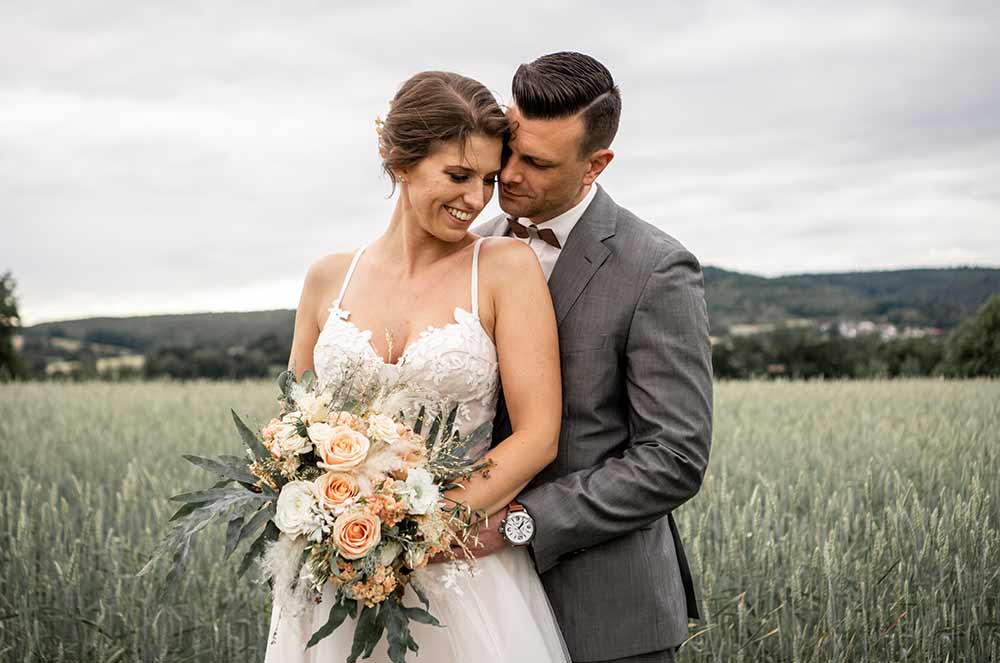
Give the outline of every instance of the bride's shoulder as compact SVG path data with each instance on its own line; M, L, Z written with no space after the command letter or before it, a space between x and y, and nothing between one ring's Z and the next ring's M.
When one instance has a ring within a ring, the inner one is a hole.
M524 243L514 238L497 236L485 238L480 249L480 270L500 275L509 274L511 270L524 269L534 267L539 268L538 259L533 250Z
M343 280L354 256L354 252L345 252L343 253L333 253L322 256L312 262L307 269L303 291L303 296L325 296L331 288L340 284Z

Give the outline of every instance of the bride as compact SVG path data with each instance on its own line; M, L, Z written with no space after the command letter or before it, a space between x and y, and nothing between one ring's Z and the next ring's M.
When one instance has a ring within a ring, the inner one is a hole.
M350 365L393 378L459 406L458 427L465 435L493 418L501 380L514 431L485 454L495 462L488 479L478 476L447 496L492 515L503 509L556 454L561 416L561 385L556 323L545 278L533 250L513 239L476 237L467 230L492 197L510 124L491 93L479 82L453 73L424 71L403 83L379 132L383 168L400 193L387 228L376 240L355 252L322 257L309 268L296 315L290 361L298 374L312 368L321 387ZM420 647L418 660L432 662L569 661L569 656L526 547L512 546L476 561L474 576L458 573L454 562L430 565L416 572L415 578L428 592L431 610L445 628L412 623L413 636ZM322 602L297 615L284 614L276 604L272 610L266 659L268 663L342 662L350 655L354 626L350 620L312 648L304 648L310 637L325 621L336 590L328 582ZM371 660L388 662L384 638Z

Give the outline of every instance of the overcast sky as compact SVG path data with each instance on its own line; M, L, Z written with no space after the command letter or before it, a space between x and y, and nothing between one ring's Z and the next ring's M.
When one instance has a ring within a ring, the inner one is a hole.
M23 324L100 315L295 308L306 266L318 256L363 244L384 228L393 204L377 160L374 121L404 78L423 69L448 69L478 78L507 103L515 67L547 52L579 49L607 64L622 90L624 107L614 162L600 181L616 201L684 242L705 264L764 275L927 266L1000 265L1000 4L993 2L638 3L581 2L433 3L369 2L366 9L337 9L344 3L42 2L0 3L0 272L11 269L17 281ZM484 214L498 212L495 198Z

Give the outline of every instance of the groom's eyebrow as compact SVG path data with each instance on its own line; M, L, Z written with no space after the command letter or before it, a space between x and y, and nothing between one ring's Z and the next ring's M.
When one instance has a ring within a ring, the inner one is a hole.
M529 160L539 165L549 166L553 166L558 163L548 158L541 157L526 153L522 153L522 158Z

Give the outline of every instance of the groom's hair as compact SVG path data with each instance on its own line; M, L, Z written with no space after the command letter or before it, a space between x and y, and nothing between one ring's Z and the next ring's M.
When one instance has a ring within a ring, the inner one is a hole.
M584 129L580 144L580 156L584 157L595 150L609 147L617 132L621 109L620 92L607 68L595 59L587 55L575 52L558 52L543 56L530 63L521 65L515 73L512 84L513 98L521 114L528 119L558 119L581 113Z

